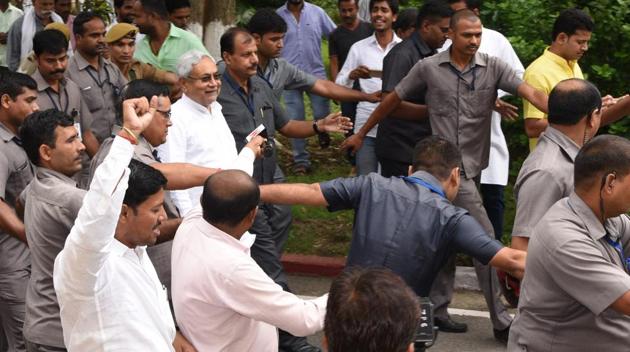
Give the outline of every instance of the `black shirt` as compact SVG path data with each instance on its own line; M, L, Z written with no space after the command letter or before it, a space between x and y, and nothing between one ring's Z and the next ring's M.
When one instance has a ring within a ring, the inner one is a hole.
M397 119L393 116L389 116L379 123L376 145L376 153L379 158L394 160L411 165L412 161L413 148L418 141L431 134L429 119L422 121L412 121ZM436 50L430 49L417 32L394 47L385 57L383 63L382 89L384 93L393 91L396 86L419 60L435 54ZM421 104L425 104L424 96L425 92L421 91L410 102Z
M373 28L368 22L360 22L360 24L352 31L342 26L338 26L329 36L329 56L338 56L338 66L340 70L343 67L351 46L358 41L366 38L373 34Z
M477 221L464 209L454 206L446 198L425 186L396 177L386 178L374 173L368 175L351 178L341 178L321 183L320 187L331 211L346 209L355 209L355 218L352 240L346 266L377 267L389 268L402 277L419 296L427 296L434 280L440 269L454 252L463 252L486 264L503 248L502 244L489 236ZM411 175L437 191L441 191L441 185L432 175L422 170Z

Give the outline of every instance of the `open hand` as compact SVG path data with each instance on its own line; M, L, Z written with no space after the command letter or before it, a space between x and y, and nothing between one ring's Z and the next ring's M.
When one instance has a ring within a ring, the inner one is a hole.
M318 121L318 129L322 132L344 132L348 131L352 129L353 125L351 121L348 117L341 116L341 113L334 113L329 115L324 119Z
M503 119L510 121L514 121L518 116L518 109L517 107L497 98L494 109L496 111L501 115Z

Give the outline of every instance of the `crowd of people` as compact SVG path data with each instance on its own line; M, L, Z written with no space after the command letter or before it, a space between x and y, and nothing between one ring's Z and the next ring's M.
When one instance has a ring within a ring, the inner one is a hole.
M508 40L500 33L482 25L480 0L427 0L420 8L400 10L397 0L338 0L339 26L320 7L302 0L289 0L278 9L259 8L244 27L227 28L219 40L220 58L213 58L198 36L191 32L191 4L186 0L115 0L110 18L88 10L73 15L71 0L34 0L22 10L6 0L0 2L0 352L119 351L254 351L317 352L305 337L324 330L324 348L331 352L425 350L416 340L417 329L425 323L419 296L433 302L432 323L442 332L465 333L468 325L452 319L447 310L453 295L456 252L470 254L490 315L493 336L511 351L590 351L596 346L623 351L630 332L630 218L630 141L621 137L597 134L599 127L630 115L630 97L605 96L583 76L578 61L585 54L596 23L587 13L577 8L561 11L550 30L552 42L526 70ZM353 209L355 215L346 271L333 281L329 294L309 300L292 294L280 259L290 229L292 204L326 207L330 211ZM312 168L304 139L317 136L320 148L330 147L332 133L347 135L342 144L358 176L303 184L288 184L278 161L277 133L292 139L294 174L308 174ZM503 245L504 189L508 181L509 155L500 120L518 118L517 108L501 99L506 95L521 97L524 103L524 132L530 139L531 152L519 172L514 189L516 212L510 248ZM520 289L518 312L513 319L501 298L504 280ZM327 76L320 49L323 38L329 38L331 81ZM305 92L311 102L313 121L305 120ZM340 102L341 112L331 112L330 99Z

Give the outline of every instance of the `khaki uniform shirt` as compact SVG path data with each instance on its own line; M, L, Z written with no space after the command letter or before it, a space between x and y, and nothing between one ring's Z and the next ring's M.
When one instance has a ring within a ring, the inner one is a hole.
M0 197L10 208L14 209L18 197L34 176L34 169L29 160L24 150L18 144L19 139L6 127L0 122ZM0 273L8 273L23 270L30 265L29 251L27 245L14 237L0 230Z
M69 60L66 76L72 80L80 88L82 100L84 101L92 115L92 122L90 127L96 138L100 142L109 137L116 120L116 106L120 92L127 81L117 67L109 61L104 59L100 59L99 70L93 69L78 51Z
M605 228L590 209L577 194L573 193L568 197L561 200L552 207L536 227L529 243L526 267L519 303L518 313L512 324L509 338L508 351L552 351L556 352L593 351L627 351L630 332L630 317L614 310L609 306L630 290L630 278L618 251L606 241L606 232L614 240L619 240L626 253L630 253L630 221L626 215L608 219Z
M79 128L81 134L90 129L92 122L92 116L86 103L81 97L81 92L78 86L71 79L64 79L61 83L60 92L56 92L45 80L42 76L38 69L33 73L32 78L37 82L38 90L38 95L37 102L40 110L55 109L63 112L72 117L75 121L75 126ZM86 152L82 152L82 170L74 177L80 185L87 187L87 177L89 173L90 159Z
M518 88L523 81L518 77L518 73L501 59L477 52L467 67L461 71L450 61L450 49L417 62L409 73L395 88L397 95L403 100L411 100L417 96L417 92L426 90L425 100L429 110L430 122L433 133L442 137L456 144L462 153L464 171L466 178L475 178L488 166L491 130L491 118L497 95L497 90L501 89L516 96Z
M25 211L24 218L27 238L30 246L31 254L31 275L26 295L24 334L28 341L39 344L57 347L64 347L63 334L59 311L59 307L53 284L53 274L54 260L62 249L78 214L82 204L86 191L78 188L75 180L53 170L39 167L37 171L37 175L25 191Z
M516 213L512 236L530 237L535 226L553 204L559 200L568 196L573 190L573 183L574 161L580 147L564 134L549 125L540 139L538 146L527 158L523 164L516 181L514 188L514 192L516 199Z
M138 79L147 79L152 80L158 83L167 84L169 83L166 77L167 71L161 70L149 64L141 62L137 60L133 60L128 73L128 80L130 81Z

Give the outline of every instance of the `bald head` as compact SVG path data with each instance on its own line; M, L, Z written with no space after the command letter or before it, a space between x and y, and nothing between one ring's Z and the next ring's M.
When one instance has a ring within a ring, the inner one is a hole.
M561 125L575 125L583 118L588 116L595 111L601 109L602 101L599 90L591 83L585 80L573 78L561 81L552 90L549 96L548 104L549 112L548 117L549 123Z
M206 180L201 198L201 203L203 211L203 216L206 221L214 225L220 224L230 226L235 226L241 223L251 212L258 205L260 198L260 193L257 182L243 171L237 170L225 170L212 175Z
M479 17L476 13L469 9L463 9L454 13L450 20L450 27L452 30L456 30L456 26L461 20L465 20L474 23L481 21Z

